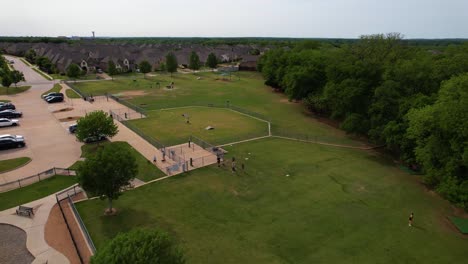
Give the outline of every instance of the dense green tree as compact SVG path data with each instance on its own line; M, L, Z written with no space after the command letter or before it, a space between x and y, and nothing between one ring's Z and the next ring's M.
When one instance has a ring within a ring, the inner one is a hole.
M178 64L176 56L175 57L174 53L170 53L166 55L166 63L165 63L167 71L171 73L171 77L174 72L177 72Z
M150 72L151 72L152 67L150 63L146 60L144 60L140 62L139 66L140 72L144 74L144 78L146 78L146 74Z
M216 68L218 63L216 55L214 53L210 53L207 58L206 65L208 67L212 69L215 69Z
M82 70L81 69L78 65L73 63L74 64L70 64L67 69L67 76L72 79L76 80L81 74Z
M30 49L25 53L25 57L27 61L31 63L35 63L35 62L37 55L34 49Z
M198 54L194 51L192 51L189 60L189 68L193 70L199 70L200 68L200 60Z
M10 74L12 82L13 83L15 84L15 88L16 87L18 82L23 81L25 81L24 74L21 72L17 70L12 70Z
M113 76L117 74L118 73L115 63L111 60L109 60L108 65L108 73L111 77L113 81Z
M10 73L6 73L5 75L4 73L1 80L2 86L7 88L7 92L8 94L8 89L11 85L13 83L12 80L11 75Z
M423 166L425 173L425 177L426 183L435 186L440 186L439 191L452 201L468 209L468 95L468 73L452 78L448 81L444 82L438 94L437 100L434 104L418 109L413 109L408 113L409 123L408 136L416 141L416 145L415 152L417 161Z
M80 186L90 194L98 196L102 199L108 199L108 213L113 213L112 201L117 199L121 195L122 189L130 185L130 181L135 178L138 172L138 167L134 156L131 151L118 144L111 144L101 147L99 147L96 153L87 157L85 161L78 167L77 173Z
M166 233L152 229L151 230L135 229L126 233L121 233L109 242L103 249L98 251L91 259L91 264L107 264L130 263L141 263L164 264L182 264L186 262L181 251L174 243Z
M110 138L114 137L118 132L118 128L114 121L112 117L101 110L88 113L82 118L78 119L77 124L76 136L79 141L84 142L88 138L95 138L100 136L104 136Z

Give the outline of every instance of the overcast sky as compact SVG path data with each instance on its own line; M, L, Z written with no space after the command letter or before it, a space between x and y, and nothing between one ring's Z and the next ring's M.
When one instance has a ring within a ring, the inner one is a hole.
M69 0L7 0L1 2L0 23L0 36L53 36L66 35L90 36L93 30L97 36L129 36L212 37L320 37L355 38L365 34L400 32L407 38L468 38L468 0L230 0Z

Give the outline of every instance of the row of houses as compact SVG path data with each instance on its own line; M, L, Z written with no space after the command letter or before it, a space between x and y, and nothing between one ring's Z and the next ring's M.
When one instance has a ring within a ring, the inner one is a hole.
M141 44L143 45L121 43L105 44L95 43L91 41L88 43L41 43L0 43L0 50L8 54L19 56L23 56L30 49L35 50L37 55L48 57L57 68L60 73L65 73L69 65L73 63L77 64L84 70L88 72L92 72L99 69L106 71L108 66L108 62L112 61L116 64L117 68L124 72L136 70L141 61L146 60L150 62L154 68L159 68L160 64L165 61L165 57L169 52L173 52L176 56L179 64L184 65L188 64L191 52L194 51L199 55L201 62L205 62L210 53L214 53L220 62L237 61L241 61L240 68L245 64L245 69L252 70L255 68L259 56L250 54L252 50L258 49L262 52L268 48L259 47L255 45L233 45L235 46L223 45L215 46L171 44Z

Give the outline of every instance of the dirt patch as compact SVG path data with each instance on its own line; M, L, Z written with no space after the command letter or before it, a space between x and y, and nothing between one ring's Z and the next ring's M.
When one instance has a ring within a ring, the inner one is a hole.
M71 111L75 108L68 107L66 108L61 109L57 110L55 110L51 113L55 113L64 112Z
M147 94L147 92L143 90L135 90L133 91L128 91L122 92L119 94L123 97L127 97L128 96L132 97L133 96L142 96Z
M80 116L71 116L73 117L68 117L59 119L60 122L64 122L77 120L81 118Z
M224 78L218 79L220 78L216 78L215 81L226 82L231 82L231 80Z
M290 100L286 98L283 98L279 100L281 103L290 104L296 104L299 102L291 101Z
M48 245L49 245L53 248L67 257L71 264L79 264L80 262L78 254L76 251L64 220L59 208L56 204L52 209L49 215L45 228L45 239Z

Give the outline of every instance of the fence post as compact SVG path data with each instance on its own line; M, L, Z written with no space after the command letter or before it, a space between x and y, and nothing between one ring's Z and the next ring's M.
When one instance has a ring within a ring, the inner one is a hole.
M40 174L36 175L38 176L39 181L41 181Z
M54 174L55 176L56 174L56 168L55 167L53 168Z
M19 187L21 188L22 187L21 184L21 180L18 180Z

